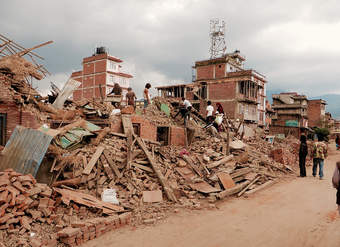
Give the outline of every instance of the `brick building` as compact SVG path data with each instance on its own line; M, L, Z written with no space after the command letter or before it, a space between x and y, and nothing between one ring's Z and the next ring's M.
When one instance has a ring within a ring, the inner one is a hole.
M194 70L196 77L193 83L170 86L157 87L160 96L167 97L185 97L190 100L195 108L204 116L206 111L207 101L211 101L215 108L216 103L221 103L227 116L232 119L239 119L244 118L245 121L256 123L262 127L265 123L265 117L266 107L265 103L266 97L266 81L265 77L254 70L250 69L244 69L244 63L245 59L238 50L234 52L218 58L200 61L195 62Z
M19 125L30 128L38 128L40 125L36 115L27 109L24 104L17 103L21 101L21 97L13 95L13 92L9 90L8 85L6 85L6 77L2 77L0 73L0 89L1 87L0 94L0 145L4 146L10 137L13 131L17 125ZM37 94L35 90L31 88L32 95Z
M107 94L111 92L114 84L117 83L122 87L123 91L123 95L125 95L130 84L130 80L133 76L129 74L121 72L122 65L119 65L123 62L122 60L112 56L107 53L104 47L96 48L96 53L89 57L84 58L82 63L83 67L83 70L74 72L72 73L71 78L81 82L82 84L73 93L73 100L79 100L84 98L87 99L98 99L105 98Z
M326 101L321 99L317 99L313 100L308 100L308 110L307 108L308 116L308 126L311 127L325 127L325 123L326 111L325 112L326 105Z
M308 118L307 113L308 101L306 95L299 95L295 92L290 93L272 94L273 102L272 107L275 112L275 115L272 119L272 124L270 127L270 134L276 134L293 135L299 137L303 131L307 130L308 124Z

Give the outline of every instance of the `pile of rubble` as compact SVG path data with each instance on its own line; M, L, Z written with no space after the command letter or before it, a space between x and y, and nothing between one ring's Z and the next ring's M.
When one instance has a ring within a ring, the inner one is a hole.
M11 169L17 161L8 157L20 147L20 140L8 142L0 156L0 167L8 168L0 173L0 238L4 246L55 246L60 243L71 246L79 245L108 231L127 224L149 224L166 217L168 212L179 207L198 209L206 207L212 207L217 200L230 196L249 195L273 183L279 177L291 174L297 161L296 154L296 139L272 144L265 141L262 134L256 134L252 137L246 137L244 123L226 119L223 126L224 132L210 132L203 128L202 117L197 113L193 114L185 131L191 134L186 147L169 145L139 137L134 131L131 119L134 115L132 108L123 107L117 112L109 102L84 100L76 102L69 99L53 84L52 100L47 97L41 97L25 80L26 75L35 76L31 72L22 76L22 72L15 71L21 66L8 66L16 63L0 60L0 84L17 103L38 117L41 127L29 134L46 137L43 142L33 143L35 151L40 150L39 162L33 163L34 159L24 152L17 168L23 169L24 163L40 167L39 172L50 179L48 183L37 183L35 178L36 170L25 176ZM183 128L182 120L174 117L176 103L162 98L154 98L144 117L156 126L179 126ZM279 156L280 149L291 154L289 159ZM122 123L123 133L117 133L117 129L112 126ZM10 59L18 59L18 63L22 63L22 58L14 56ZM23 66L37 71L37 66ZM19 127L15 133L24 133L23 129ZM11 138L20 138L19 134L13 134ZM56 106L55 102L61 103L61 107ZM0 101L4 99L5 95L1 95ZM45 147L48 152L41 152Z

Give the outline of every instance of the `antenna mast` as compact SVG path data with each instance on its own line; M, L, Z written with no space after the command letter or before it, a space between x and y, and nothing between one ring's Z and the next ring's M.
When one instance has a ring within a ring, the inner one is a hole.
M211 40L210 53L210 57L211 59L224 56L226 52L226 45L224 37L225 33L225 24L224 20L221 20L221 21L217 18L210 20L210 36Z

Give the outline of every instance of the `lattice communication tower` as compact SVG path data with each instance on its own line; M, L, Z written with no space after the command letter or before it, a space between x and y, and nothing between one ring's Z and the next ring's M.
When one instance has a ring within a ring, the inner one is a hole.
M211 40L210 53L210 59L215 58L223 56L226 54L226 45L224 37L225 35L225 24L224 20L215 19L211 19L213 20L210 20L210 36Z

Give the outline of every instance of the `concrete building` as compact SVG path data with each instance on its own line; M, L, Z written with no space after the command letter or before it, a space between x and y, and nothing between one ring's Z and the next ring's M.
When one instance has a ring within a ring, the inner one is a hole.
M275 112L274 118L273 116L272 120L272 124L270 127L270 134L276 134L293 135L299 137L308 127L308 117L307 113L308 103L307 97L304 95L299 95L295 92L290 93L272 94L273 102L272 107Z
M325 112L326 105L326 101L321 99L316 99L314 100L308 100L308 111L307 109L308 115L308 126L312 128L313 127L325 127L326 123L326 110Z
M206 111L207 101L211 101L215 108L216 103L221 103L227 116L232 119L243 119L247 122L256 123L262 127L265 123L265 117L266 107L265 103L266 97L266 77L251 69L244 69L244 65L245 57L241 55L239 51L234 52L218 58L200 61L195 62L194 71L195 77L193 83L170 86L157 87L160 96L167 97L187 97L192 103L194 108L200 112L204 117Z
M72 73L71 78L81 82L82 83L77 90L73 91L73 100L79 100L84 98L87 99L98 99L105 98L107 94L111 92L114 84L117 83L122 87L123 91L123 95L125 95L130 84L130 80L133 76L129 74L121 72L122 68L121 63L124 62L120 59L112 56L107 53L104 47L96 48L96 53L89 57L84 58L82 64L84 69Z

